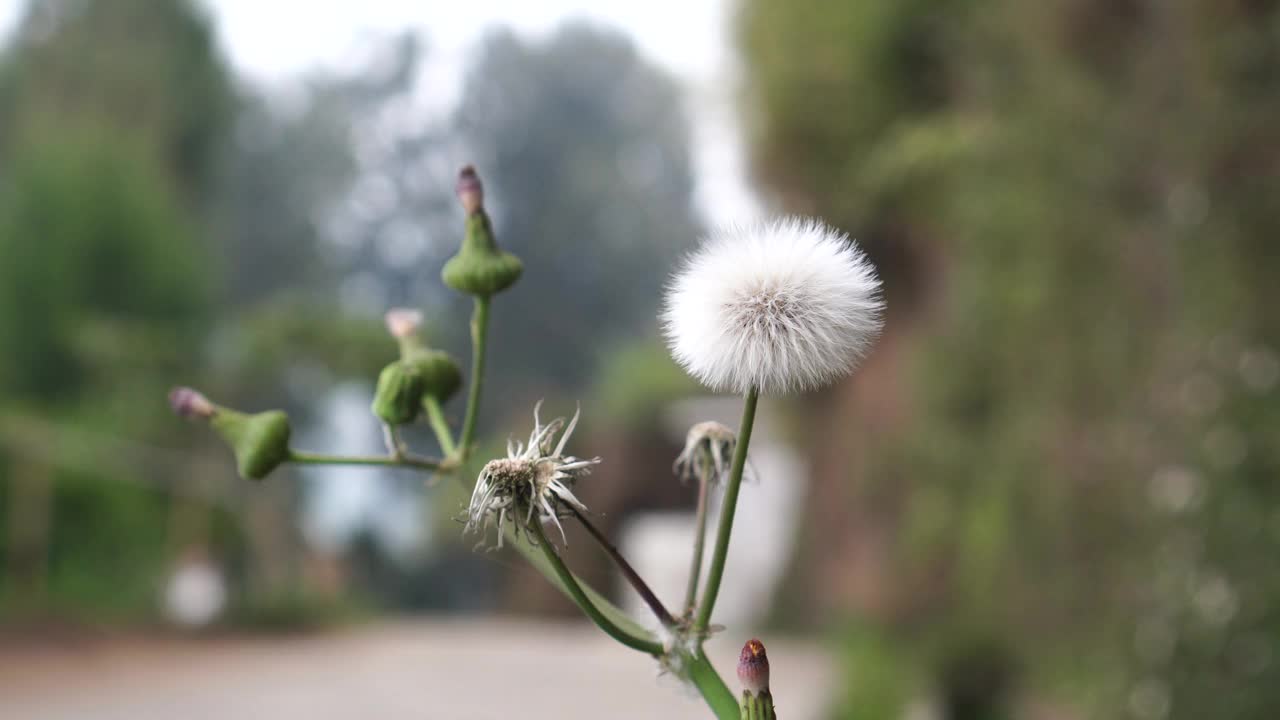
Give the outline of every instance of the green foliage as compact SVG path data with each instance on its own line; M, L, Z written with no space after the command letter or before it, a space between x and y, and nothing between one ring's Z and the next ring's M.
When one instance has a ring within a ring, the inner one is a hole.
M1280 109L1274 30L1280 15L1272 5L1183 1L1154 5L1083 0L994 2L751 0L742 15L758 172L791 208L825 216L859 236L888 279L891 333L911 336L903 374L907 420L873 458L861 495L896 495L892 580L906 597L886 632L916 646L920 637L956 636L974 625L1018 653L1030 690L1107 717L1134 703L1168 707L1168 718L1263 717L1275 698L1277 664L1256 661L1273 650L1276 635L1275 534L1262 530L1274 501L1274 447L1277 351L1280 347L1280 252L1272 239L1280 226L1277 125L1262 120ZM896 710L870 715L850 702L848 717L892 717Z
M9 398L43 399L71 397L111 370L133 368L149 360L138 340L154 343L160 358L174 356L166 349L191 343L200 329L209 280L202 274L191 226L154 171L121 144L102 137L65 135L59 142L23 147L9 174L10 190L0 197L0 342L8 349L0 359L0 387Z
M627 427L652 427L659 412L673 401L699 392L699 386L674 362L661 341L656 338L646 338L617 346L603 356L591 395L595 398L600 406L594 416Z

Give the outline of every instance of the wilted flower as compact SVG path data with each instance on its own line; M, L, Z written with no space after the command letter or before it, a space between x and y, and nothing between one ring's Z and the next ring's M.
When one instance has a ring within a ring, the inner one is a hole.
M687 434L685 446L675 461L673 469L678 478L686 481L704 477L712 481L723 478L730 469L730 465L736 442L736 436L730 428L718 422L706 421L693 425Z
M880 281L862 252L849 237L817 220L791 217L715 233L686 262L670 284L662 317L673 356L692 376L713 389L743 393L755 386L762 394L780 394L811 389L830 382L851 371L876 338L882 326L883 303L880 297Z
M560 530L563 540L564 532L559 520L567 505L583 511L587 508L572 494L571 487L580 477L589 474L591 467L601 462L600 458L582 459L564 454L564 449L578 421L579 413L575 413L566 428L564 418L557 418L544 425L539 418L540 403L534 410L535 426L526 445L508 440L508 457L489 461L481 471L470 502L465 532L484 532L493 524L498 530L497 547L502 547L506 524L511 523L517 532L524 530L527 534L531 522L552 522ZM564 429L557 443L555 437Z

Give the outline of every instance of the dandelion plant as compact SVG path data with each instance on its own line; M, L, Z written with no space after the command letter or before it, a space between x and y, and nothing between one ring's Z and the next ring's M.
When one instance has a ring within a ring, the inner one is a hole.
M568 446L580 415L543 421L538 406L527 442L509 441L506 456L488 460L474 481L459 472L476 450L475 434L483 384L489 320L493 298L519 280L524 267L517 257L501 249L484 204L483 185L473 168L460 171L456 191L466 215L464 240L440 273L447 287L473 297L471 360L464 419L456 434L442 407L464 384L460 365L444 351L430 348L421 334L421 312L403 309L389 310L385 321L401 352L380 373L370 409L386 435L387 455L348 456L309 452L292 447L289 420L280 410L249 414L221 407L191 388L176 388L169 399L178 415L207 421L230 445L242 477L260 481L284 463L400 466L454 478L471 489L463 532L479 536L478 548L513 547L576 603L587 617L618 643L656 658L660 668L695 688L717 718L764 720L775 718L765 646L755 638L744 644L737 672L742 691L733 693L704 655L722 580L759 397L815 390L851 372L879 335L883 314L880 281L854 240L817 220L791 217L717 231L689 256L670 281L660 320L674 360L711 390L743 395L743 413L737 432L714 421L694 424L672 468L678 479L699 484L688 589L679 613L672 613L592 520L574 488L603 459L578 455ZM576 577L561 556L565 522L581 524L654 614L656 633L645 629ZM437 438L444 457L433 458L414 453L400 437L401 427L425 420ZM724 493L706 578L699 589L710 493Z

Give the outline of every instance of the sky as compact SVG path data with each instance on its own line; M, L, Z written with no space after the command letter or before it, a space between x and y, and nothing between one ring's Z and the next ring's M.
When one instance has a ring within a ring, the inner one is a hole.
M732 0L620 0L616 2L591 2L583 0L503 0L462 2L438 0L368 0L321 3L309 0L200 0L216 23L223 51L240 75L263 84L286 84L301 72L318 67L340 68L358 58L367 38L410 29L421 32L429 49L427 76L435 93L443 92L443 110L457 94L459 78L475 42L494 25L504 25L530 37L545 34L567 20L583 19L620 29L631 36L644 55L673 74L686 89L686 105L692 123L697 205L710 225L741 222L759 214L759 204L748 186L735 104L737 69L731 35ZM7 36L20 15L24 0L0 0L0 37Z

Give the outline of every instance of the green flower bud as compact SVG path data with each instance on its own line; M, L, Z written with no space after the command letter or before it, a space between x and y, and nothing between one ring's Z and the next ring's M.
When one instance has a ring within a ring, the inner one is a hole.
M424 379L416 364L401 359L389 364L380 374L372 406L373 413L389 426L396 426L411 423L417 418L424 394Z
M404 361L414 366L423 381L423 396L433 397L443 405L462 385L462 373L459 365L453 357L442 351L420 348L407 351L403 357Z
M201 393L189 387L176 387L168 394L169 403L176 414L184 418L207 420L231 447L236 458L238 473L245 479L262 479L291 456L289 445L291 430L287 415L281 411L270 411L254 414L247 414L216 405Z
M447 353L431 349L425 342L421 334L422 315L419 311L402 308L394 308L386 313L385 320L389 332L398 341L402 360L414 366L423 379L423 395L434 397L441 403L445 402L461 387L462 377L460 365Z
M466 231L460 251L443 265L442 276L445 284L458 291L478 296L488 296L506 289L517 281L523 270L522 262L513 255L498 248L489 219L483 205L483 192L479 179L472 167L466 166L460 173L457 192L467 214Z
M291 430L287 414L278 410L268 411L255 414L247 414L219 407L210 419L211 426L221 435L231 447L235 455L239 474L246 479L260 480L290 458L289 443Z

